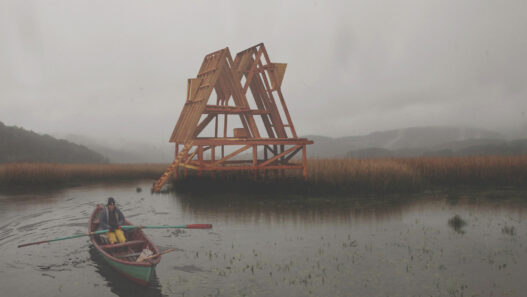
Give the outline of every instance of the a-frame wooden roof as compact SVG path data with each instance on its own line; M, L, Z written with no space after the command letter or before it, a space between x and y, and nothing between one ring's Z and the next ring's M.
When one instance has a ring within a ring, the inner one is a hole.
M170 142L185 143L193 139L219 114L231 114L238 115L248 138L256 139L275 138L297 138L296 133L280 89L287 64L275 63L271 62L263 44L261 43L238 53L233 61L228 47L206 55L196 78L188 79L187 94L187 99L170 139ZM264 125L267 135L262 137L253 116L260 116ZM276 94L279 98L283 112L286 117L285 122L281 117L274 97ZM251 109L246 95L250 91L257 109ZM214 89L217 95L216 100L210 98ZM286 131L286 128L290 128L290 137ZM234 106L228 103L232 98ZM202 115L207 115L201 121Z

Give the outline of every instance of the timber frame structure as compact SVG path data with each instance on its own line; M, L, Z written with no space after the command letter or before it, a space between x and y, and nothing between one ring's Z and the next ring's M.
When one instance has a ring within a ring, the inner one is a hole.
M305 178L307 174L307 155L306 146L314 142L305 138L298 138L281 90L281 85L287 64L271 62L263 43L239 52L233 60L228 47L205 56L196 78L188 79L186 102L169 141L175 143L175 159L151 189L157 193L172 175L177 178L178 168L182 167L186 175L188 169L195 170L201 175L203 171L209 171L213 175L215 171L234 170L252 171L256 179L259 171L274 170L281 174L285 168L301 170ZM228 135L228 115L234 116L240 126L234 128L232 136ZM302 163L293 163L289 161L302 150ZM213 136L207 137L201 135L207 127ZM264 127L267 136L262 135L257 126ZM277 96L281 105L281 112L275 100ZM252 158L245 152L252 149ZM223 131L219 131L219 125L223 126ZM263 156L258 156L258 149ZM257 124L258 117L262 119ZM212 96L214 91L217 96ZM285 115L285 120L281 115Z

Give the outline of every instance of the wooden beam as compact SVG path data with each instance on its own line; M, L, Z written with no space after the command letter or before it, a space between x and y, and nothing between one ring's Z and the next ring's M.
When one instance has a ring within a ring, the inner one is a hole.
M252 146L250 145L246 145L241 148L235 151L219 160L214 163L213 166L216 166L238 154L246 150Z
M250 165L242 166L223 166L213 167L209 166L203 168L203 171L234 171L245 170L249 171L253 170L253 167L251 163ZM263 167L259 167L258 170L270 170L283 169L281 170L290 169L302 169L302 165L300 164L292 165L294 164L291 164L287 165L271 165ZM189 164L183 164L182 167L196 170L200 169L198 168L200 167Z
M289 153L302 146L298 145L297 145L279 154L268 160L264 162L259 165L260 168L265 166L268 164Z
M302 148L303 147L300 147L297 149L288 156L283 159L283 160L287 162L297 154Z
M197 127L194 133L194 137L195 137L200 134L205 127L209 124L214 117L214 115L210 114L206 116L206 118L202 120L202 121Z
M306 145L303 145L302 148L302 157L303 171L303 175L304 179L307 179L307 152Z
M246 93L254 75L256 71L255 71L261 56L263 52L263 45L258 51L254 60L253 64L250 69L246 78L245 86L243 88L243 94L247 94Z

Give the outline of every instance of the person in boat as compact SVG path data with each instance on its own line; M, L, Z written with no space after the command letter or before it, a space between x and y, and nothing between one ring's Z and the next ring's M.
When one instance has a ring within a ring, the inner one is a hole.
M107 202L107 206L103 208L100 217L99 230L109 230L106 234L111 244L118 242L122 243L126 242L126 238L123 231L120 226L124 224L125 218L121 211L115 205L115 201L113 197L109 197Z

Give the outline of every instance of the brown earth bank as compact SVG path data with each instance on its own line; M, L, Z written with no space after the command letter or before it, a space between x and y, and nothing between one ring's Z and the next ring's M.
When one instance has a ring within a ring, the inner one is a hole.
M479 156L475 157L442 157L396 158L360 160L352 159L309 159L308 164L308 172L305 180L298 171L287 171L283 173L277 171L259 172L255 178L254 172L217 172L213 174L204 173L201 177L191 170L186 178L180 168L178 179L169 186L169 190L179 192L239 192L244 193L317 195L324 194L381 193L402 193L462 187L483 188L509 187L520 188L527 188L527 156ZM73 183L104 182L113 182L121 180L156 179L162 174L168 164L53 164L31 163L0 164L0 187L5 188L35 186L67 185Z

